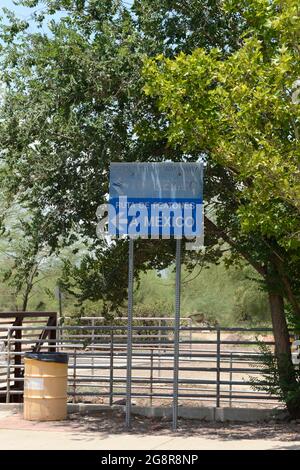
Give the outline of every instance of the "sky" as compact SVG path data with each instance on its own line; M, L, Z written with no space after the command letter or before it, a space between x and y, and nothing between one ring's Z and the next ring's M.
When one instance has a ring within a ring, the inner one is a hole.
M21 17L24 18L28 17L30 14L30 8L27 8L14 5L13 0L0 0L0 3L1 7L6 7L12 10Z
M0 0L0 6L9 8L15 12L19 16L23 18L28 18L31 12L31 9L29 8L18 6L14 5L13 0ZM131 2L134 0L124 0L124 3L129 5L133 3Z
M8 8L14 12L20 19L29 20L32 13L33 13L34 9L26 7L20 6L15 5L13 1L14 0L0 0L0 15L1 13L1 9L4 7ZM132 4L133 0L124 0L124 4L128 6ZM36 30L36 27L33 23L30 28L31 32L32 31ZM42 6L38 6L35 10L43 10ZM55 17L53 18L59 18L59 16L63 16L63 14L61 15L57 14L53 16ZM45 25L43 28L44 32L47 29Z
M9 9L15 13L18 18L25 20L30 20L30 17L34 11L39 11L43 9L43 6L39 6L34 9L28 7L18 6L14 4L13 0L0 0L0 14L2 8L5 7ZM32 22L31 25L29 29L31 31L36 31L37 29L36 25ZM47 32L47 28L46 26L47 25L43 26L43 31ZM53 16L55 17L59 18L59 13Z

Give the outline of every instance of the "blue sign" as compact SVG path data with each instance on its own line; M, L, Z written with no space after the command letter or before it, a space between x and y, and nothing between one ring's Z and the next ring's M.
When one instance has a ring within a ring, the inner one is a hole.
M165 162L163 163L111 163L110 168L109 213L109 233L114 236L128 235L132 238L160 238L168 238L199 237L203 232L203 163L181 163Z

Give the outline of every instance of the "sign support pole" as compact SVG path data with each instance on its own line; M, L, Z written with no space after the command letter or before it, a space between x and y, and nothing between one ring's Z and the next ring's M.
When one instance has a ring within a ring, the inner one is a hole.
M133 282L134 260L134 239L129 239L129 248L128 271L128 315L127 338L127 369L126 392L126 427L129 429L131 426L131 399L132 377L132 331L133 303Z
M175 299L175 307L174 330L174 364L173 387L173 431L177 431L178 411L178 390L179 368L179 351L180 317L180 304L181 282L181 239L176 239L176 276Z

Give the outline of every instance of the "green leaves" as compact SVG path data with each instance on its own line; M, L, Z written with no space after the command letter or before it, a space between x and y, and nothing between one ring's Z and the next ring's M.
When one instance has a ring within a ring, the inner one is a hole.
M295 32L294 23L289 20L292 16L299 30L300 16L294 14L296 2L261 1L239 2L233 0L225 2L228 12L237 13L243 25L239 49L224 56L215 50L196 49L190 54L181 54L171 60L167 57L147 58L143 72L146 83L144 90L147 95L155 98L165 123L162 127L165 137L171 146L188 154L201 154L207 160L206 191L205 197L209 207L213 207L212 216L224 239L230 241L233 257L239 251L264 276L272 277L272 289L285 294L299 315L298 309L300 281L299 263L300 253L300 141L299 137L300 115L300 106L292 102L292 84L300 77L299 38ZM217 180L211 169L221 168L221 179ZM278 274L278 266L273 265L274 256L283 266ZM225 175L231 175L227 181Z
M290 237L291 227L296 233L299 226L300 202L300 185L299 164L300 146L298 136L298 128L300 116L299 108L292 103L288 91L291 81L300 73L300 69L293 52L281 47L272 56L264 58L262 41L253 38L245 41L243 47L223 61L215 49L208 53L200 49L187 56L183 54L172 60L166 58L148 59L145 64L144 75L147 81L144 90L146 94L157 97L161 112L165 114L168 120L166 136L172 145L179 144L184 151L209 151L212 160L233 170L242 185L241 190L243 201L239 212L242 228L247 231L259 229L263 235L276 236L284 245L286 236ZM284 217L280 204L287 204ZM286 219L294 220L289 224Z
M226 13L221 1L194 0L187 2L170 2L166 0L135 0L132 12L118 1L89 1L67 0L40 2L27 0L26 5L42 8L42 15L64 10L49 26L51 34L21 30L14 36L3 26L3 49L1 55L1 80L7 84L5 102L0 111L1 183L8 201L14 200L33 211L37 210L47 217L48 229L45 233L45 240L54 251L64 244L72 244L71 233L88 237L92 257L85 266L110 264L95 234L96 209L106 198L108 187L108 170L110 161L130 161L197 160L200 156L206 160L206 199L218 230L229 232L236 254L239 248L254 262L264 263L269 255L262 238L268 234L277 237L283 250L287 247L297 256L296 244L298 228L297 215L294 209L297 194L298 146L296 135L299 118L299 107L292 105L290 99L291 86L298 74L298 62L291 44L295 35L281 26L288 20L275 11L277 2L233 2ZM220 247L215 245L220 236L218 231L207 233L208 258L215 261L220 255ZM88 270L79 271L85 296L100 295L93 282L83 283ZM173 249L171 245L158 250L162 265L173 261ZM136 266L144 270L146 255L156 264L158 258L148 246L144 257ZM123 281L126 277L121 252L115 252ZM146 56L159 58L144 62ZM280 21L277 26L272 23L278 16Z

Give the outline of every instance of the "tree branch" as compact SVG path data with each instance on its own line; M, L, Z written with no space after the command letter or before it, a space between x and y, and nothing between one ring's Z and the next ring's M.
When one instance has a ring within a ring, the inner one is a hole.
M243 258L247 260L250 265L264 278L266 277L266 272L264 267L260 264L254 260L252 258L249 254L240 248L235 241L230 238L223 229L221 229L214 223L209 219L205 216L204 218L205 222L205 227L210 231L219 236L239 253Z

